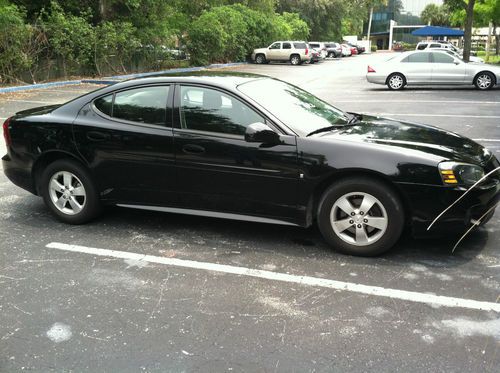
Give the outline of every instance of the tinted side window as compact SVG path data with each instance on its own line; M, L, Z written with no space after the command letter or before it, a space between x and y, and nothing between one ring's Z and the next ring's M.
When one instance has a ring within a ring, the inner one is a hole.
M280 49L281 45L281 43L276 43L272 44L269 48L270 49Z
M454 58L451 56L441 53L433 53L433 59L435 63L452 63L454 62Z
M441 44L432 44L431 43L430 48L441 48Z
M427 44L421 44L417 46L417 49L420 50L424 50L427 46Z
M290 43L284 43L283 42L282 49L291 49L292 47Z
M211 132L239 135L243 136L247 126L253 123L258 122L264 123L265 119L258 114L252 109L238 100L217 90L199 87L182 86L181 89L181 124L182 128Z
M293 44L295 49L305 49L307 48L306 43L295 43Z
M309 46L313 48L319 48L319 44L315 43L309 43Z
M94 101L94 104L97 109L101 112L109 116L113 115L112 114L113 94L103 97L100 98Z
M425 63L429 62L429 53L415 53L408 56L408 61L406 62L417 63Z
M130 121L160 125L164 125L166 120L166 109L169 86L159 86L157 87L147 87L123 91L115 94L115 99L113 107L113 117Z

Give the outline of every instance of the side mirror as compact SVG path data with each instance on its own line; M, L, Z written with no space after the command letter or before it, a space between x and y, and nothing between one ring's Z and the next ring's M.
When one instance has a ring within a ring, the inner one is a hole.
M280 143L280 139L279 135L268 126L263 123L258 122L251 124L246 128L245 135L245 141L250 142L256 143L271 144L276 144Z

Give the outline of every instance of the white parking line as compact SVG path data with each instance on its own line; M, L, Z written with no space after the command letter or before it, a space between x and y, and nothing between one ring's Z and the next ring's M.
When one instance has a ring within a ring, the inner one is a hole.
M472 118L495 119L500 119L500 116L487 116L489 115L481 116L475 115L441 114L436 114L414 113L366 113L368 114L378 116L405 116L428 117L445 117L468 118Z
M475 138L477 139L473 139L471 140L477 141L492 142L500 142L500 139L489 139L479 138Z
M46 245L47 248L99 256L109 257L154 263L185 268L204 270L285 282L326 288L363 294L390 298L420 303L449 307L500 312L500 304L498 303L480 301L401 290L353 283L306 276L301 276L229 265L161 257L115 250L103 249L53 242Z

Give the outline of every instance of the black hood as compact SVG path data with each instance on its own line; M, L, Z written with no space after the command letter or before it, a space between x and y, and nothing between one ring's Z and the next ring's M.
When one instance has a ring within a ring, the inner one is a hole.
M352 141L371 143L408 149L412 149L428 153L451 160L484 165L491 158L491 153L479 144L468 138L462 136L455 133L446 131L433 126L404 122L383 118L363 115L361 121L349 126L341 127L337 130L323 133L319 136L324 139L330 137Z

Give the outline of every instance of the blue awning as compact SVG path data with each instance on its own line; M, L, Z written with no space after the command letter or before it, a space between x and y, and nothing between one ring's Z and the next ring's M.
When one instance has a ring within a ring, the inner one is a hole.
M440 36L455 37L464 36L464 32L461 30L453 29L444 27L432 26L425 26L427 27L420 28L412 32L411 34L415 36Z

